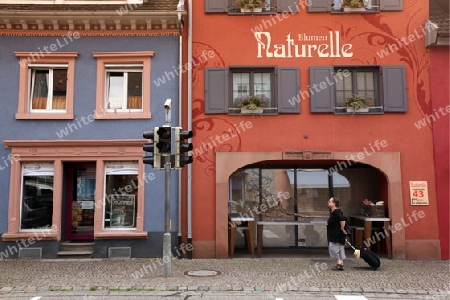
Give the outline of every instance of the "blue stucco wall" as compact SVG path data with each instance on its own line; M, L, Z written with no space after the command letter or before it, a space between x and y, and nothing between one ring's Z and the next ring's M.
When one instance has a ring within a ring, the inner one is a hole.
M172 98L172 126L178 125L178 78L170 80L158 87L152 81L173 70L173 67L178 65L179 51L179 37L173 36L166 37L84 37L74 40L57 51L64 52L78 52L79 56L75 62L74 120L15 120L18 105L19 75L19 60L13 52L37 52L45 46L49 47L59 37L0 37L0 100L3 105L0 111L0 141L13 139L54 140L60 139L56 133L63 129L70 123L92 114L95 108L96 82L96 59L92 56L92 52L154 51L155 54L151 61L151 95L151 119L139 120L96 120L72 132L62 139L106 139L142 139L143 131L149 130L156 126L163 125L165 120L165 110L162 105L167 98ZM145 190L145 231L164 231L164 171L154 171L150 166L146 166L146 173L155 172L156 179L148 183ZM11 151L0 146L0 233L7 231L7 218L10 176L10 169L4 161ZM172 172L171 193L171 201L172 229L176 232L177 224L177 207L178 177L176 172Z

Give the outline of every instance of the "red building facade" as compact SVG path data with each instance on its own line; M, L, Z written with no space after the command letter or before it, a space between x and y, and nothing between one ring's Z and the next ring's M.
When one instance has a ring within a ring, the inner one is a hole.
M429 56L423 40L428 28L423 25L428 17L428 5L420 1L370 1L365 7L365 11L349 12L329 1L267 1L261 12L242 13L231 1L206 1L193 3L192 50L192 97L192 128L195 132L192 171L192 233L194 257L228 257L228 219L230 213L248 214L255 203L260 208L252 213L256 220L286 220L286 216L267 216L260 207L276 199L285 211L326 219L328 196L340 196L343 211L350 215L362 215L364 208L363 199L384 203L386 217L390 218L391 228L383 228L392 240L392 257L412 259L440 259L441 253L436 195L436 175L433 160L433 133L427 129L420 129L420 120L431 112L428 61ZM294 233L295 245L302 243L324 246L323 229L313 228L308 238L308 228L303 236L300 229L267 227L281 237L286 235L286 247L290 245L288 234ZM263 103L262 112L254 110L246 113L243 101L250 96L256 97ZM352 111L344 105L355 95L365 100L363 107L357 107ZM416 184L425 184L422 197L412 187ZM264 246L270 246L270 239L264 236Z

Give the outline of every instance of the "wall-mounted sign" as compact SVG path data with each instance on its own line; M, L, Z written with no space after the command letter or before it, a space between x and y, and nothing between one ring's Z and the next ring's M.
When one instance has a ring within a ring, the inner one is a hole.
M428 192L427 185L427 181L410 181L409 183L410 187L410 191L411 205L429 205Z
M283 37L272 37L271 32L254 32L255 39L257 40L257 58L299 58L322 57L353 57L353 53L351 50L354 45L347 43L341 43L339 31L329 31L328 34L322 35L308 35L301 33L297 36L290 33Z

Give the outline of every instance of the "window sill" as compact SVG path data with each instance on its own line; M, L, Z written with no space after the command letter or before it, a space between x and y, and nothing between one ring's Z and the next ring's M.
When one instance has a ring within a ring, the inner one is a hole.
M240 9L233 8L228 11L228 15L233 16L240 16L259 15L276 15L277 13L274 9L268 10L264 10L264 9L260 12L241 12Z
M45 120L52 119L73 120L73 114L67 113L38 113L34 114L30 113L16 113L15 118L16 119L47 119Z
M249 115L278 115L278 112L276 107L272 108L264 108L262 113L246 114L242 114L240 108L228 108L228 114L231 115L240 115L244 116Z
M367 112L358 112L360 111L352 112L347 112L346 108L344 107L334 107L334 109L333 113L336 115L350 115L354 114L369 115L384 114L383 107L381 106L378 106L374 107L369 107L369 111Z
M94 116L95 119L148 119L152 118L150 112L146 113L125 113L127 112L121 113L105 113L101 114L97 112Z
M331 10L331 14L368 14L379 13L380 11L378 7L376 8L371 9L367 9L364 11L343 11L343 9L337 10Z
M113 230L109 231L110 230L106 231L98 232L94 233L94 239L146 239L148 238L148 234L147 232L143 232L132 230L134 231L117 230Z
M36 231L31 231L15 233L6 233L2 234L2 241L7 242L9 241L14 242L24 239L30 239L30 238L37 241L40 240L58 240L58 234L54 232L50 231L34 230Z

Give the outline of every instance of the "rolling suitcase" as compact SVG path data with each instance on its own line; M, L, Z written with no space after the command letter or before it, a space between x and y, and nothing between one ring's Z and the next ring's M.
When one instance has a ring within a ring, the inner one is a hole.
M378 269L381 265L381 260L376 256L374 252L371 251L371 250L364 247L361 247L360 250L360 257L374 270Z
M346 240L346 241L354 251L354 255L356 259L362 258L373 270L375 270L381 267L381 261L371 250L364 247L362 247L359 249L357 249Z

